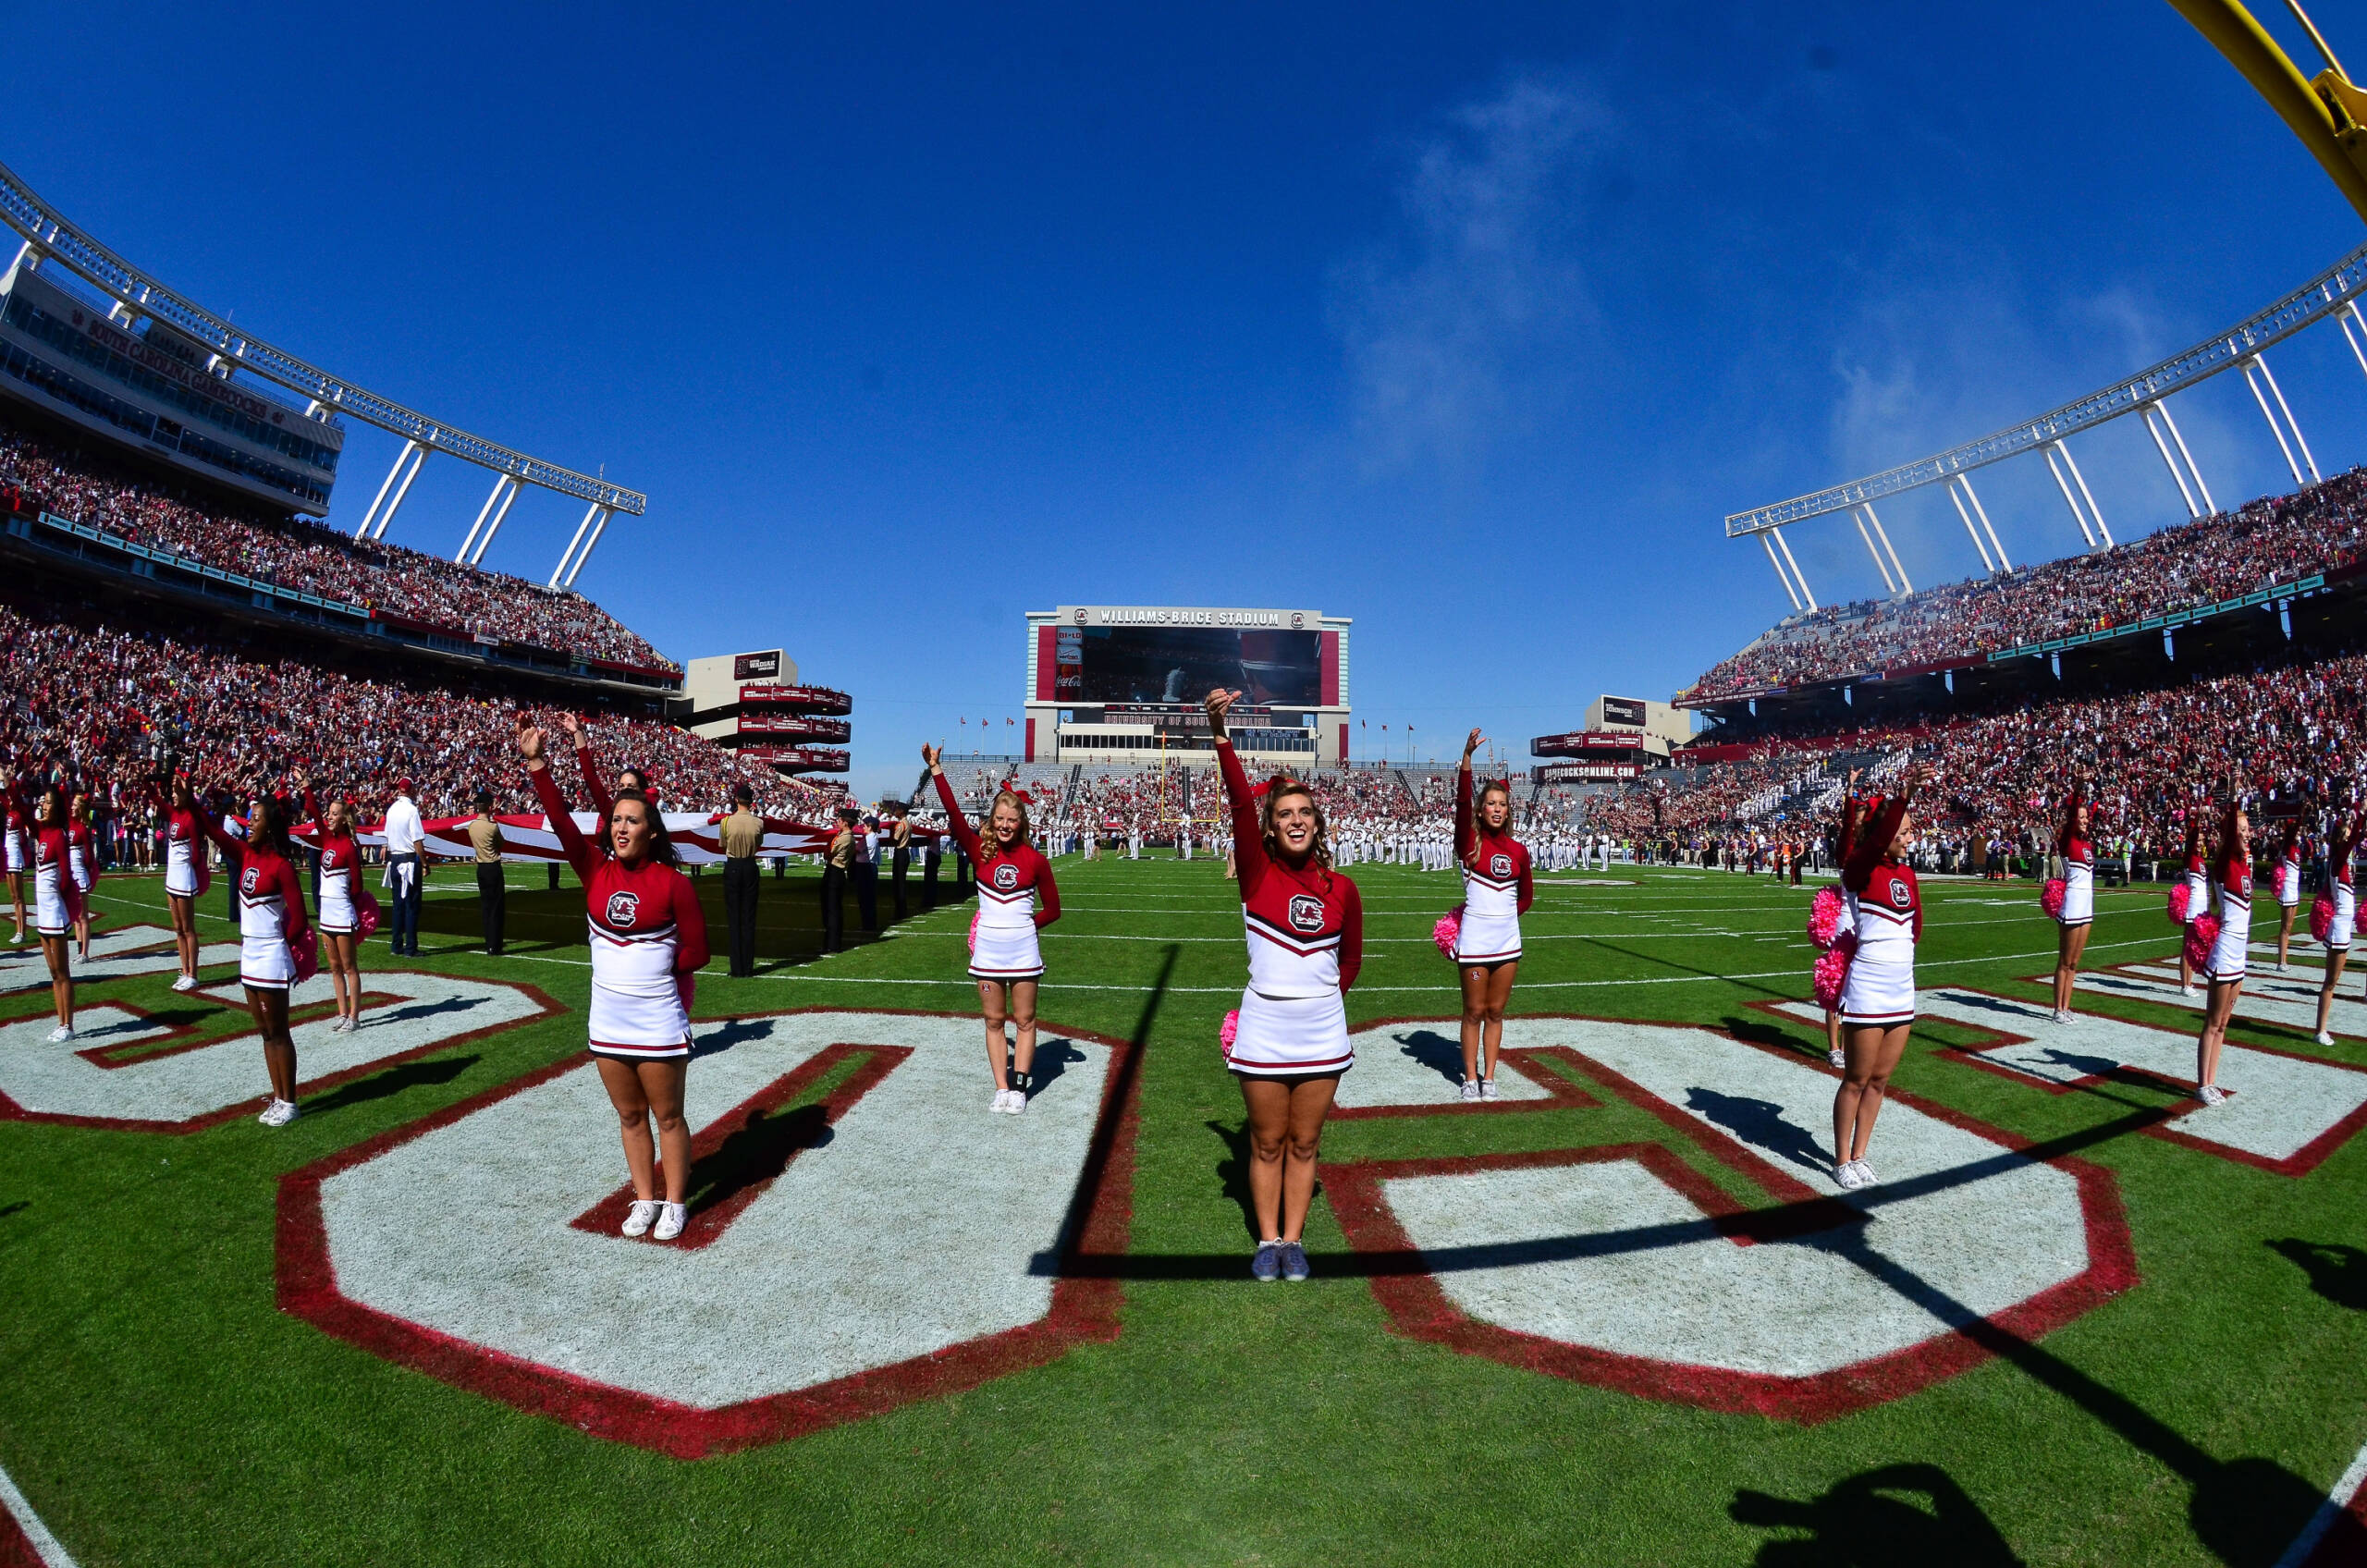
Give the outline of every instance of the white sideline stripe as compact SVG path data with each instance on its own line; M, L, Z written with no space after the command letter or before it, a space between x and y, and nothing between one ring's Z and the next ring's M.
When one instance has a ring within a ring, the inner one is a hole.
M4 1503L16 1524L46 1568L76 1568L75 1562L63 1546L48 1529L5 1469L0 1469L0 1503Z
M2367 1483L2367 1447L2363 1445L2308 1524L2275 1563L2274 1568L2301 1568L2354 1497Z

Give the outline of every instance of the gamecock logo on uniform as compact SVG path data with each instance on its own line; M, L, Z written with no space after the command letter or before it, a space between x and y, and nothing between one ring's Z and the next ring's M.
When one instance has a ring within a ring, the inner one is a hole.
M240 881L241 893L251 896L255 892L259 882L259 873L256 867L250 866L244 870Z
M1323 926L1324 907L1321 900L1312 895L1299 894L1291 899L1288 908L1288 919L1294 929L1309 933L1318 932Z
M619 891L611 895L606 906L605 919L612 927L624 928L633 925L637 915L638 895L630 891Z
M1910 891L1905 881L1895 878L1890 885L1890 898L1895 907L1903 910L1909 909L1912 900Z
M993 873L992 882L1000 891L1010 892L1017 887L1019 877L1015 866L1006 863L996 867Z
M1507 878L1513 875L1513 864L1509 855L1502 852L1492 854L1490 862L1490 871L1492 876L1499 878Z

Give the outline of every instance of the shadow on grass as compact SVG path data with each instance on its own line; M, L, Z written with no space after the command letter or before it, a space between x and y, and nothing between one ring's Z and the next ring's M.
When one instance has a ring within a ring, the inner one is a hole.
M2357 1311L2367 1311L2367 1250L2343 1243L2317 1243L2289 1238L2263 1243L2303 1269L2313 1291L2333 1305Z
M1997 1528L1944 1469L1924 1464L1894 1464L1851 1476L1809 1501L1794 1501L1747 1488L1735 1494L1729 1515L1743 1525L1807 1533L1763 1544L1753 1561L1761 1568L1889 1568L1905 1563L1919 1568L2012 1568L2021 1562Z
M417 1087L448 1084L482 1060L476 1055L403 1063L369 1077L348 1084L329 1093L306 1102L303 1109L308 1118L392 1096Z
M687 1209L693 1215L726 1203L752 1187L759 1187L779 1178L797 1153L828 1145L833 1138L826 1106L816 1100L778 1111L754 1110L708 1155L694 1161L687 1184Z

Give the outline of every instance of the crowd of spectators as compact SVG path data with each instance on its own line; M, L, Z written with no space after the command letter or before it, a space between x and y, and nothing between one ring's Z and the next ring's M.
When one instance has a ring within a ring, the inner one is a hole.
M2354 470L2286 496L2266 498L2095 554L2077 556L1919 592L1898 601L1867 600L1795 616L1706 673L1687 694L1704 697L1948 662L2058 638L2105 631L2159 615L2226 602L2283 582L2356 564L2367 545L2367 471Z
M445 629L650 668L676 668L644 640L581 595L386 544L358 541L305 518L269 515L178 495L114 459L49 441L0 419L0 490L18 502L197 562L280 586Z
M0 753L36 777L64 777L92 791L102 810L142 810L162 758L172 754L202 782L243 791L277 785L297 772L357 802L364 820L376 820L401 777L412 779L416 802L428 817L468 815L478 789L491 790L501 812L539 813L514 753L515 714L523 706L548 725L558 714L487 687L357 675L283 658L268 648L213 641L189 629L171 631L0 600L0 658L12 674L0 707ZM765 814L812 822L828 820L839 792L784 777L687 731L649 717L584 711L595 758L609 773L631 764L650 771L667 810L712 810L725 805L735 784L751 784ZM571 757L559 760L566 789L575 790Z

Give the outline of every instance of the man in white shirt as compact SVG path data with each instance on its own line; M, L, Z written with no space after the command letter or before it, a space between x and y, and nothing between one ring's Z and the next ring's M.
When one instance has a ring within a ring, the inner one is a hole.
M391 951L398 956L418 956L418 927L423 894L423 828L420 812L411 798L412 781L407 777L399 779L382 827L386 859L386 884L392 893Z

